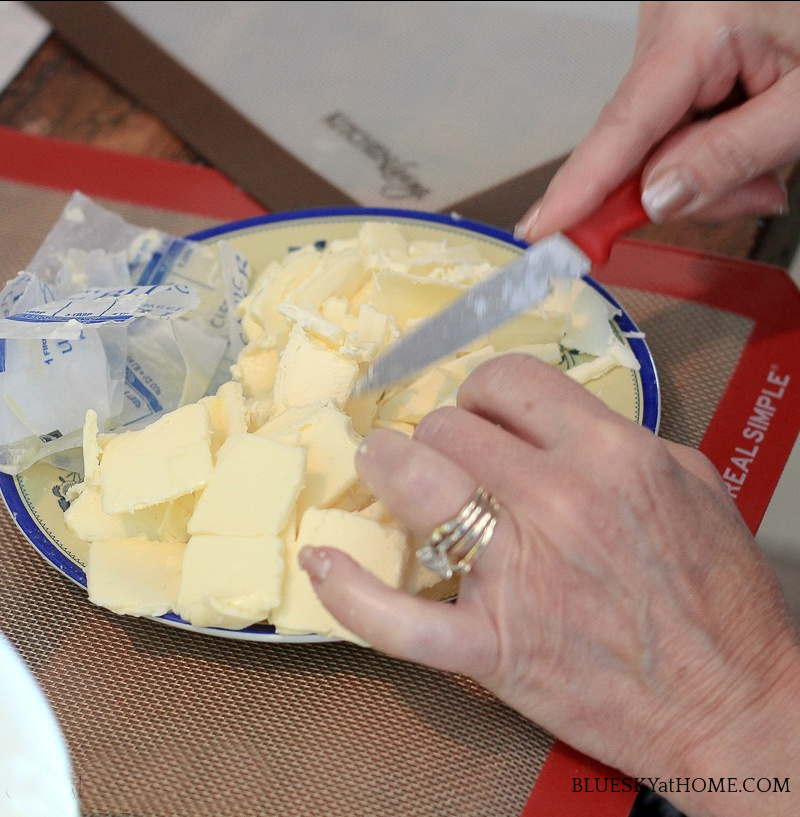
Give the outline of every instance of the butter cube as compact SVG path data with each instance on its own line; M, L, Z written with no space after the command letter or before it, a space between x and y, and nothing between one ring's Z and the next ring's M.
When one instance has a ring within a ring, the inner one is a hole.
M257 279L253 285L250 293L240 302L237 312L242 317L242 327L248 341L267 339L273 341L280 350L285 343L289 328L286 321L277 310L278 304L287 299L287 293L295 290L318 269L321 254L311 246L288 254L282 263L271 263Z
M210 478L213 466L210 446L211 430L209 414L204 404L196 403L186 405L166 414L145 428L112 436L105 445L100 463L100 484L103 510L109 514L134 511L166 502L204 487Z
M249 342L238 354L236 363L231 367L231 376L241 384L245 396L250 397L268 394L274 387L275 378L279 357L274 340L270 339Z
M455 397L461 381L457 376L440 367L430 369L406 388L393 393L378 405L377 417L378 421L393 423L398 422L415 425L427 414L438 406L455 403Z
M331 402L301 408L289 409L256 432L259 436L263 435L284 443L293 444L299 435L299 443L307 452L305 486L297 501L297 510L300 515L309 507L326 507L353 485L356 481L355 455L360 439L354 432L350 418ZM298 419L287 424L286 415L294 416Z
M203 398L199 401L204 404L209 412L212 432L211 439L211 447L212 453L216 453L222 444L231 434L247 432L246 411L242 385L233 379L221 385L215 395Z
M64 521L68 528L83 541L90 542L107 539L132 538L160 539L159 531L169 504L163 504L152 506L130 513L108 514L103 510L100 489L94 485L85 485L84 489L72 502L64 514Z
M346 340L347 332L340 326L324 317L320 313L303 308L295 304L285 302L278 305L278 310L292 325L298 325L309 335L314 337L334 349L339 347Z
M86 571L89 600L118 614L137 616L160 616L176 608L185 544L174 542L161 542L135 538L119 538L92 542L89 548Z
M275 404L277 408L306 405L310 403L330 399L344 406L359 374L359 367L357 363L342 357L334 350L307 336L301 326L294 325L278 365L275 387Z
M237 630L265 620L280 601L282 576L284 571L283 542L278 536L240 536L196 535L190 539L185 551L176 611L184 620L197 627L214 627Z
M324 301L333 296L349 298L358 291L369 278L369 273L365 270L361 254L356 248L342 248L338 251L323 253L321 257L322 263L294 290L287 293L286 300L297 305L308 306L317 311Z
M285 445L255 434L234 434L224 442L217 455L217 461L207 486L199 497L188 525L188 533L193 536L199 534L212 534L232 536L251 536L276 535L285 527L291 511L302 488L306 454L302 448Z
M99 486L101 448L98 442L98 428L97 415L94 410L90 409L86 412L82 435L82 443L84 474L84 485Z
M394 316L399 326L405 328L413 321L430 316L440 310L467 291L467 287L429 278L388 270L374 274L375 289L369 303L378 311Z
M279 633L313 633L361 642L356 636L340 624L319 601L307 575L298 564L297 555L304 545L332 546L346 552L367 570L392 587L400 587L407 569L408 555L407 538L404 532L371 519L338 509L311 509L302 516L296 542L286 545L286 570L281 603L269 619Z

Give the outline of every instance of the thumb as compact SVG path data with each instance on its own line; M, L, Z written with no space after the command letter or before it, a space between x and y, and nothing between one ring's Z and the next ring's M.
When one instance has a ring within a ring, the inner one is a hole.
M446 671L472 675L489 665L495 639L484 617L475 616L462 605L430 601L387 586L341 550L331 547L304 546L298 555L299 563L308 574L314 589L321 602L341 624L381 652Z

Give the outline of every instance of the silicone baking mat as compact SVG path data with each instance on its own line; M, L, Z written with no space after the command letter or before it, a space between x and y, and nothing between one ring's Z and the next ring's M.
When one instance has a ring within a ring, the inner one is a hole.
M146 620L123 618L91 605L84 594L41 559L4 510L0 514L0 553L4 578L0 588L0 628L28 662L57 715L70 750L83 814L147 817L308 817L320 815L490 815L494 817L591 815L625 817L635 796L628 791L574 794L572 778L620 775L570 749L466 679L401 662L350 644L275 645L209 638ZM658 368L663 396L661 435L706 450L722 472L770 371L797 377L800 343L797 296L776 268L692 254L635 242L622 242L599 278L618 297L646 335ZM76 188L137 223L182 234L260 211L259 207L214 171L106 153L0 130L0 275L5 281L28 261ZM758 523L798 429L798 389L790 388L773 414L767 438L736 498L751 528ZM758 297L744 295L757 284Z

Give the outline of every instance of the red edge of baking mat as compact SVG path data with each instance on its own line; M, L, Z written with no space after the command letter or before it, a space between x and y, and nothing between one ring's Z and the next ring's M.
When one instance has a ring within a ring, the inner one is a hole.
M800 290L785 270L777 266L659 246L627 238L619 243L606 267L598 271L597 278L604 283L633 287L697 302L753 319L753 328L738 363L699 446L718 469L749 529L756 533L800 430Z
M128 154L31 134L0 126L0 176L14 182L67 191L79 190L90 197L99 197L167 210L231 221L264 214L266 210L218 171L204 166Z
M751 317L756 325L700 447L723 474L735 457L739 471L728 473L735 499L751 530L756 530L793 445L800 421L800 294L787 274L779 268L629 240L620 240L608 265L592 274L603 283L643 289L693 300ZM88 195L229 221L259 215L266 210L218 171L201 166L122 153L24 133L0 126L0 176L12 181L66 191L79 190ZM590 812L595 817L621 817L628 814L636 794L634 783L628 778L556 740L520 817L576 817ZM762 441L753 434L766 426ZM750 438L742 436L746 428L752 429Z

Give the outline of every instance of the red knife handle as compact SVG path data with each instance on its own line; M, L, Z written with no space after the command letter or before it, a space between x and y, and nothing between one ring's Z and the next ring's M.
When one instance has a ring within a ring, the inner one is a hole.
M641 204L640 175L636 174L609 195L597 211L575 226L563 233L584 252L596 265L608 261L614 241L620 236L639 226L648 223L649 219Z

